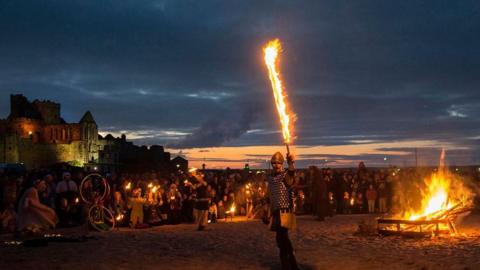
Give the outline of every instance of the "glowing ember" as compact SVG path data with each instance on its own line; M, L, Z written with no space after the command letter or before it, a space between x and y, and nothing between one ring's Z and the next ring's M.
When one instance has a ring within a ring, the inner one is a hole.
M282 132L285 144L290 144L292 141L291 132L292 127L291 126L293 118L293 113L289 113L287 108L286 97L283 86L278 69L278 55L281 50L281 44L278 38L268 42L264 48L264 57L265 63L268 69L269 76L271 83L277 109L282 127Z

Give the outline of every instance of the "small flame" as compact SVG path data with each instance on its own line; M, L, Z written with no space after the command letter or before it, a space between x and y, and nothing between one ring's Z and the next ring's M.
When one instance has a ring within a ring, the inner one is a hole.
M230 209L230 210L225 212L228 214L232 214L233 215L234 214L236 209L234 204L233 204Z
M116 219L117 221L121 221L124 217L124 215L122 214L118 214L120 215L117 215Z
M130 183L129 181L125 187L126 191L127 190L131 189L131 182Z
M282 127L282 132L285 144L290 144L292 141L291 132L291 128L292 118L293 114L289 113L287 109L286 96L284 92L283 86L278 69L278 53L282 50L280 41L279 39L270 40L263 49L264 51L264 57L265 63L268 69L269 76L271 83L277 109Z
M196 172L198 169L194 167L191 168L187 171L190 173Z

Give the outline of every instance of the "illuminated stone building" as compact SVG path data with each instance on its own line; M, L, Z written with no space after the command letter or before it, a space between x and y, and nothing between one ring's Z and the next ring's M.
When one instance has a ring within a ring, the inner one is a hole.
M81 118L78 123L67 123L61 118L60 104L50 101L42 101L36 100L32 102L22 95L10 95L11 106L10 115L5 119L0 119L0 163L23 163L29 169L44 167L59 163L68 163L73 166L84 167L89 170L96 170L106 172L116 172L122 170L132 171L153 170L171 170L170 153L164 151L162 146L154 145L149 147L143 146L137 146L127 141L125 135L115 139L111 134L104 137L99 135L97 125L92 114L88 110Z
M63 162L67 162L75 166L82 166L86 163L98 160L98 151L103 148L103 143L99 142L97 125L91 113L87 111L78 123L67 123L61 118L60 109L60 104L50 101L43 101L37 100L30 102L22 95L10 95L11 110L8 118L0 120L0 163L24 163L28 169L41 167Z

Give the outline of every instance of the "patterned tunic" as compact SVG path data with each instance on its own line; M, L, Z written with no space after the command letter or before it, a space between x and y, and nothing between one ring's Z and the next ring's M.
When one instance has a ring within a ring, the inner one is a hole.
M292 210L293 208L292 196L292 192L288 190L283 182L283 181L287 173L286 171L282 173L275 176L270 176L268 179L268 188L270 196L270 206L272 211L278 210L282 210L287 209Z

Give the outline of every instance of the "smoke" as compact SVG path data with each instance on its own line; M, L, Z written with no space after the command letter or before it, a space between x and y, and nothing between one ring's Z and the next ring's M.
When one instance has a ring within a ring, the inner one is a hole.
M239 137L250 129L250 125L253 121L256 115L254 110L249 110L246 108L234 108L214 116L201 124L201 126L192 133L180 141L168 146L174 148L183 148L206 147L213 147L220 146L230 141Z

